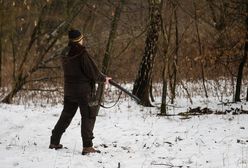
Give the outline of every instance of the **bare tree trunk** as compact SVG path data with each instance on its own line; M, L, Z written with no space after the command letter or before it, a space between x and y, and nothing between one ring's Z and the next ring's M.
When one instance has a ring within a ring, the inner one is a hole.
M206 98L208 98L208 96L205 80L206 82L205 78L204 65L204 63L201 63L201 70L202 82L205 95Z
M0 24L0 87L2 87L2 59L3 55L2 57L3 53L2 40L2 24ZM0 21L1 23L3 22L1 21Z
M151 103L149 99L149 92L151 81L152 72L154 64L154 61L157 50L157 46L159 34L159 32L161 28L161 21L160 19L161 15L162 1L160 0L149 0L149 17L150 17L148 30L145 44L145 49L143 57L140 65L138 74L133 87L133 94L137 96L137 97L141 99L141 104L145 106L151 106Z
M248 87L246 90L246 101L248 101Z
M112 50L114 42L114 40L116 36L117 28L120 18L121 14L125 1L126 0L120 0L118 5L115 10L115 12L111 25L111 29L110 31L108 40L105 53L104 56L102 66L102 72L105 74L107 74L109 70L109 66L111 58ZM99 84L97 91L97 101L98 99L100 103L101 102L103 98L104 94L103 95L104 89L104 84ZM98 107L98 112L100 108L100 104Z
M108 73L110 60L111 58L111 54L114 42L114 40L116 36L117 28L120 18L120 17L123 7L125 0L120 0L120 1L117 7L116 8L114 16L112 23L111 30L109 36L108 42L106 48L105 54L104 55L102 71L104 73Z
M4 4L4 1L1 1L0 4L0 87L2 87L2 67L3 51L3 26L4 12L3 13L4 6L3 8Z
M150 97L152 102L156 102L155 101L153 94L153 89L152 85L153 87L152 83L153 84L151 79L150 89L149 94L150 92Z
M162 52L163 60L162 79L162 85L163 83L162 92L162 98L160 111L160 115L167 115L167 102L166 104L167 98L168 83L169 69L169 53L171 41L171 37L172 33L171 34L172 28L172 24L174 12L174 8L173 6L171 13L171 15L167 29L169 30L167 32L166 29L166 25L164 25L163 18L162 18L163 16L161 14L161 30L162 34L163 54Z
M237 102L237 101L241 101L240 96L241 89L242 85L243 71L245 65L247 60L248 52L248 2L246 2L246 18L245 22L246 30L246 35L245 39L244 52L243 58L241 60L238 70L236 86L235 99L234 101Z
M14 36L13 34L11 38L10 41L11 39L12 51L12 55L13 59L12 62L13 66L12 75L12 81L15 81L16 77L16 45L14 37Z
M191 98L191 96L187 88L184 84L183 81L180 81L181 85L186 92L188 98L191 104L193 104L193 102Z
M164 64L162 72L163 85L162 90L162 99L160 113L162 115L166 115L167 111L166 113L167 109L166 103L167 97L167 81L168 65L168 59L165 58ZM167 57L166 54L165 56Z
M195 13L195 26L197 35L197 39L198 43L199 54L202 58L203 55L202 46L202 44L199 32L198 19L197 14L197 10L195 0L193 0L194 9ZM207 87L206 89L205 78L204 65L205 60L201 59L201 63L200 61L201 67L201 72L203 87L206 99L207 97L208 99Z
M178 21L177 12L177 8L176 4L173 4L174 12L175 29L175 54L173 58L172 70L173 72L172 76L174 76L171 79L171 104L174 104L174 100L176 96L175 97L176 92L177 78L178 63L179 51L179 44L178 27Z
M23 86L26 82L26 78L21 75L23 74L19 74L14 82L14 84L11 91L10 91L6 97L4 97L4 99L0 102L10 104L14 96L21 90Z

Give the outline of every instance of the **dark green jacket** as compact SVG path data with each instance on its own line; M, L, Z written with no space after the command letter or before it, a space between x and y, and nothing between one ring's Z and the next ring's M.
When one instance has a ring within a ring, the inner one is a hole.
M69 51L67 56L63 57L62 64L63 62L64 78L64 95L66 96L82 98L86 101L88 102L86 98L93 92L94 92L94 87L95 83L105 82L106 78L106 76L100 72L95 63L87 51L85 47L77 43L70 43L69 46Z

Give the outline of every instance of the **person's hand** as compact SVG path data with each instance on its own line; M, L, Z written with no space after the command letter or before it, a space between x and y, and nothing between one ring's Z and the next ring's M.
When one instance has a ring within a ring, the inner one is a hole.
M109 84L109 80L113 79L110 77L106 77L106 79L105 84Z

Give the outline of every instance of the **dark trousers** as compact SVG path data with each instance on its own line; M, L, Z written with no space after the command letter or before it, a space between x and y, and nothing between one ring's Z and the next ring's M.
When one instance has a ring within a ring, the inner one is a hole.
M51 142L49 143L54 144L59 144L62 135L70 124L79 106L80 110L81 118L81 134L83 142L83 147L91 147L93 146L92 139L94 138L93 133L94 126L95 124L96 116L94 116L90 115L90 109L87 102L80 100L79 98L65 97L64 100L64 107L60 117L52 131Z

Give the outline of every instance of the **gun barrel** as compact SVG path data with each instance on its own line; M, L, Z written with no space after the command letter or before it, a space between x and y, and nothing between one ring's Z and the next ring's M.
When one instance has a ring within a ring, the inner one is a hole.
M109 83L114 86L116 87L127 94L135 100L137 100L135 101L139 104L141 101L138 97L134 95L124 88L117 83L113 80L109 80Z

